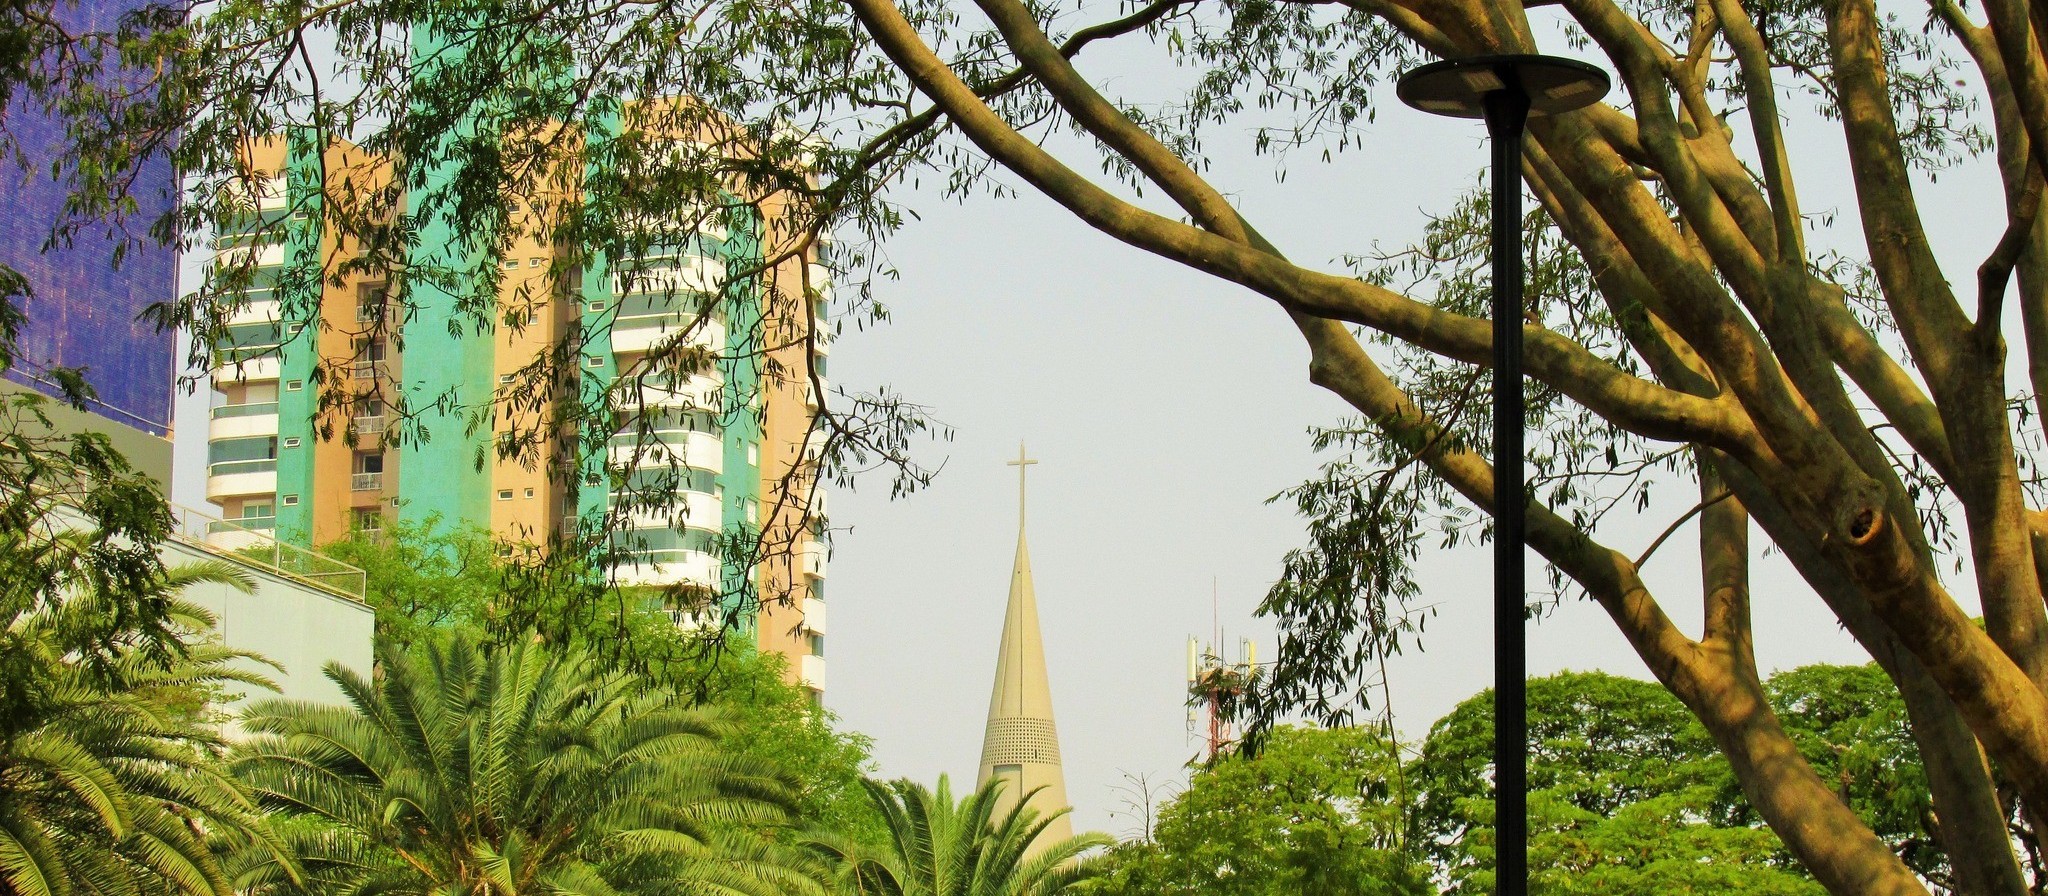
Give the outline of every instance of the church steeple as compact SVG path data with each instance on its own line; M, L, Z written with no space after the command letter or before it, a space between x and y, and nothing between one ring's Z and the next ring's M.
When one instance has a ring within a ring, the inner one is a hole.
M1007 780L996 810L999 815L1008 811L1025 792L1044 787L1028 804L1042 815L1068 807L1057 735L1055 728L1025 533L1025 477L1028 466L1038 462L1027 458L1020 443L1019 459L1007 463L1020 468L1019 534L986 729L977 785L999 776ZM1037 845L1072 836L1070 819L1062 815L1040 835Z

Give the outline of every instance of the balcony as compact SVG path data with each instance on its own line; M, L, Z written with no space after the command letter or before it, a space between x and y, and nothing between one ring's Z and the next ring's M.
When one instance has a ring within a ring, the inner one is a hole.
M667 508L630 508L623 514L629 525L637 529L690 528L715 532L723 528L723 515L719 500L712 495L690 490L679 490L673 494L675 505ZM613 506L620 506L632 496L625 494L613 494L611 498Z
M277 380L281 376L282 362L279 352L281 346L248 346L216 352L212 376L217 383L245 383Z
M265 516L209 521L205 526L205 540L208 545L225 551L242 551L266 545L273 540L272 533L275 527L275 516Z
M238 326L276 323L280 321L280 303L274 299L257 299L252 297L247 303L235 308L228 309L224 323L228 326Z
M723 325L718 320L694 321L694 312L676 311L677 312L637 315L620 317L613 322L611 331L612 349L615 353L644 353L675 338L677 334L695 327L686 344L716 351L725 349L726 335Z
M615 297L646 294L683 296L717 290L727 275L726 265L720 260L691 254L673 257L678 261L673 265L650 266L634 270L620 270L612 276L612 292Z
M811 655L804 655L801 659L799 671L801 679L807 687L819 691L824 691L826 684L826 663L823 657Z
M800 569L803 574L816 578L822 579L827 577L828 560L826 547L822 542L812 539L807 541L799 553Z
M811 633L822 635L827 634L827 609L824 601L813 598L805 598L802 602L802 628Z
M212 409L209 438L213 440L277 435L279 427L278 406L277 402L256 402L250 403L218 406Z
M653 431L643 435L630 431L613 437L609 443L609 462L616 467L648 467L663 468L673 465L719 473L723 471L723 444L719 437L709 433L689 431Z
M359 380L392 379L392 375L387 361L380 359L375 360L356 360L353 364L352 369L353 377Z
M285 246L281 243L268 243L263 245L251 246L235 246L224 248L217 253L216 264L222 268L234 268L249 263L252 256L257 267L272 267L281 266L285 259Z
M720 564L716 557L707 552L684 550L657 550L628 552L614 569L617 582L625 586L644 585L693 584L715 589L720 579Z
M386 430L385 418L381 415L362 415L351 418L351 431L358 436L367 435L383 435Z
M274 459L217 462L209 466L206 490L208 500L219 504L224 498L255 495L275 494L277 487L276 463Z
M356 492L373 491L381 491L383 486L382 477L382 472L358 472L351 475L351 490Z
M614 386L613 399L618 409L627 410L638 408L681 407L709 409L718 407L718 399L723 380L714 373L686 378L671 389L662 377L649 376L639 388L635 390L636 378L630 375L617 377Z

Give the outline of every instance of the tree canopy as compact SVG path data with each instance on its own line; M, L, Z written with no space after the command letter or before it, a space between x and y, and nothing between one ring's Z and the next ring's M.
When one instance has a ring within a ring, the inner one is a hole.
M1900 690L1959 891L2018 894L2024 887L2014 842L2038 850L2048 791L2048 528L2035 457L2048 393L2048 227L2038 220L2048 142L2048 14L2013 0L1880 10L1873 0L1688 4L1579 0L1529 7L1464 0L1159 0L1122 7L951 0L715 0L690 7L623 0L351 0L322 4L226 0L194 12L156 6L113 35L71 35L20 9L7 12L12 43L56 61L8 71L30 101L71 113L73 151L60 161L82 218L118 212L133 159L169 153L193 190L158 233L189 243L248 213L258 177L241 160L253 136L351 141L391 160L406 191L360 189L359 171L322 169L294 206L364 246L361 264L411 263L396 301L409 308L425 283L459 294L457 328L490 329L503 316L495 276L470 256L401 259L410 233L444 224L491 243L533 236L568 248L552 263L585 272L609 252L660 243L708 221L760 231L764 265L833 239L823 258L855 320L884 313L860 284L887 266L876 245L905 218L890 189L912 178L937 179L959 195L1033 189L1132 248L1241 286L1295 324L1312 356L1307 378L1355 407L1358 418L1324 437L1349 454L1298 495L1312 535L1266 603L1285 631L1278 666L1257 706L1268 719L1293 706L1335 718L1352 709L1376 660L1406 643L1412 560L1438 526L1469 535L1471 512L1525 514L1530 542L1564 590L1595 602L1728 759L1748 801L1831 893L1924 893L1914 869L1841 800L1773 711L1752 657L1751 525L1831 609ZM1539 261L1524 324L1537 475L1523 508L1492 508L1480 367L1489 355L1471 206L1444 211L1409 269L1344 270L1291 261L1230 200L1244 173L1215 169L1207 144L1247 133L1257 149L1383 154L1366 132L1399 69L1426 58L1534 51L1567 43L1602 57L1622 88L1607 104L1534 122L1522 163ZM1703 613L1683 625L1617 542L1626 508L1652 479L1694 492ZM829 475L890 461L914 484L903 449L931 423L899 395L843 394L820 424ZM1973 271L1946 270L1932 248L1922 184L1947 165L1996 166L1998 189L1973 201L2003 227ZM1837 129L1847 150L1855 207L1838 221L1803 207L1785 120ZM538 354L515 388L455 410L483 420L577 388L573 339ZM209 346L249 283L228 269L157 314ZM1091 80L1083 66L1117 42L1143 44L1185 75L1162 89ZM129 92L90 89L92 64L117 58L151 77ZM682 377L709 361L678 342L650 355L645 376ZM1063 159L1040 138L1062 128L1088 138ZM279 286L287 306L306 311L312 277ZM341 377L321 377L327 408L347 405ZM1842 248L1818 249L1821 226L1840 228ZM428 437L413 406L400 437ZM823 296L809 284L780 285L801 302ZM547 213L511 215L509 196ZM575 181L579 201L547 203Z

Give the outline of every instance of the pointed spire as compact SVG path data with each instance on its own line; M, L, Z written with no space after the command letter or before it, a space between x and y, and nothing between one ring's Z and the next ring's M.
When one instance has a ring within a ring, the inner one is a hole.
M1025 477L1028 466L1038 462L1027 457L1020 442L1019 458L1007 463L1020 468L1019 533L977 785L999 775L1007 781L996 812L1007 812L1024 793L1043 787L1029 805L1043 814L1069 807L1052 709L1025 532ZM1071 822L1064 815L1043 831L1034 846L1072 836Z

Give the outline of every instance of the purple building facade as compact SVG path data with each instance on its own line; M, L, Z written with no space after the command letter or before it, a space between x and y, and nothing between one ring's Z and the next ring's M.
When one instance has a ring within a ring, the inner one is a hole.
M64 207L69 185L50 179L50 163L66 151L65 127L18 97L3 111L5 128L29 160L26 170L0 164L0 205L9 219L0 225L0 262L24 274L33 292L10 379L55 395L43 372L52 367L80 367L99 398L96 413L160 437L169 433L172 412L173 336L138 318L145 306L176 298L178 253L147 238L150 225L177 203L177 181L167 158L149 159L132 184L137 210L120 228L97 222L77 232L69 245L42 250ZM60 0L52 11L73 33L115 30L122 15L145 4L146 0ZM116 246L127 244L116 267Z

